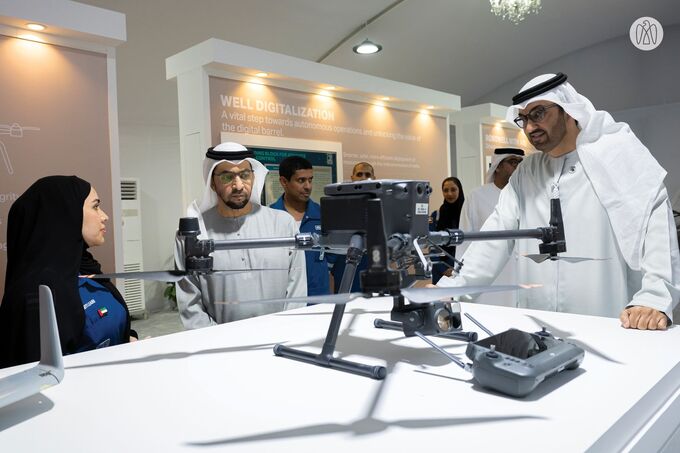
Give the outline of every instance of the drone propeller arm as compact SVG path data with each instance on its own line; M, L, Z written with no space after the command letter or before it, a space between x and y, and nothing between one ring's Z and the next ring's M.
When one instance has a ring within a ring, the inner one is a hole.
M297 243L296 237L280 237L278 238L263 238L249 239L227 240L221 240L213 241L215 250L253 249L260 248L291 247L296 247Z
M558 253L562 253L566 251L565 237L560 201L559 199L550 199L550 226L531 229L507 230L495 230L468 232L464 232L458 229L449 229L442 231L430 232L427 239L432 243L438 246L456 246L469 241L508 240L512 239L533 238L543 241L539 246L540 253L548 253L551 257L556 257Z
M456 246L469 241L506 240L525 238L534 238L543 240L547 234L545 230L549 230L551 228L537 228L535 229L507 230L481 231L465 232L458 229L450 229L439 231L429 232L428 239L434 244L438 246Z
M189 256L204 256L216 250L252 249L261 248L266 248L289 247L306 250L317 246L318 240L315 234L309 233L299 233L292 237L262 238L243 239L233 240L196 240L195 246Z
M559 198L554 198L550 200L550 226L531 229L517 230L504 230L470 231L466 232L456 229L450 229L442 231L433 231L429 233L428 240L432 243L439 246L454 246L471 241L487 241L532 238L539 239L543 242L539 246L541 253L547 253L551 256L557 256L558 253L566 252L567 248L564 239L564 224L562 220L562 211Z

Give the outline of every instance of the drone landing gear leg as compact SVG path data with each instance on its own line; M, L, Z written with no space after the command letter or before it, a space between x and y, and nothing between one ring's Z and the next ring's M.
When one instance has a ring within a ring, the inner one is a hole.
M358 363L333 357L335 346L345 309L345 304L340 304L335 307L324 344L320 355L287 347L280 344L275 345L274 350L275 355L355 374L379 380L386 377L386 368L382 366L375 366ZM346 268L339 289L339 293L349 293L351 288L358 263L363 253L363 239L358 234L352 237L350 248L347 253Z

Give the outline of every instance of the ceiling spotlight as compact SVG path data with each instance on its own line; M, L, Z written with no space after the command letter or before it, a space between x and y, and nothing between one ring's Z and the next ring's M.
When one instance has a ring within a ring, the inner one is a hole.
M29 23L25 26L29 29L35 31L42 31L46 29L46 26L36 23Z
M386 97L382 97L381 100L384 101L389 101L390 99L389 97L385 96Z
M327 86L323 89L328 90L334 90L337 88L334 86Z
M434 105L429 105L428 104L427 109L434 109Z
M366 55L367 54L374 54L382 50L382 46L378 44L374 43L367 38L361 43L353 47L353 51L358 54Z
M325 96L331 96L331 93L328 91L324 90L320 90L319 93L320 95Z
M268 77L268 73L264 72L259 72L255 74L257 78L258 77Z

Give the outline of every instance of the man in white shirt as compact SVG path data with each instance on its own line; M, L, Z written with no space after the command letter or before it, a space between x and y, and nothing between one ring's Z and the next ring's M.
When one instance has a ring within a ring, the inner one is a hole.
M185 328L192 329L272 313L291 308L301 307L306 304L239 302L307 296L307 288L304 252L283 248L261 248L253 249L221 250L213 253L213 270L233 270L268 269L229 275L217 273L186 277L175 285L180 316ZM293 237L298 231L294 219L287 213L260 205L260 198L267 170L259 161L255 160L253 152L239 144L228 142L209 149L204 160L203 170L206 187L201 204L194 201L187 210L187 217L198 217L201 230L200 239L229 240L282 237ZM176 267L184 270L184 242L178 235L176 240L175 255Z
M463 207L460 222L460 228L465 231L479 231L483 224L493 211L497 203L502 189L508 184L510 177L521 162L524 156L524 151L516 148L497 148L494 152L491 164L486 174L485 180L485 184L473 190L468 196Z
M490 166L486 174L485 180L486 184L471 191L463 206L460 222L460 229L464 231L479 231L496 206L502 189L506 186L515 170L522 161L525 154L523 150L516 148L496 148ZM479 303L507 306L516 306L516 294L512 292L501 292L497 293L481 294L475 300ZM501 272L495 280L494 284L517 284L516 277L517 253L513 251L512 255ZM469 243L464 243L455 249L459 260L467 249Z
M534 147L541 151L525 158L501 194L496 208L481 230L502 230L532 228L549 224L550 198L560 198L563 216L567 251L560 260L537 263L524 257L518 263L518 281L543 284L541 288L520 292L517 299L520 307L612 317L619 317L624 328L665 329L672 320L672 311L680 296L680 259L667 191L662 183L666 173L625 123L616 123L607 112L597 110L566 81L566 76L560 73L539 76L528 82L514 99L506 117L522 128ZM460 274L454 278L441 278L438 286L459 286L491 283L510 256L516 241L519 253L537 253L537 240L474 242L464 255L465 263Z

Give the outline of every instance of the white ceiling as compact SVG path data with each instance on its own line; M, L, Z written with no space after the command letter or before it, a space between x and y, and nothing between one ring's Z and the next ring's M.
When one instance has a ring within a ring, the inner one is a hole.
M464 106L471 105L507 82L555 59L604 41L626 35L632 22L642 16L656 17L665 27L680 23L680 1L673 0L544 0L541 12L518 25L499 19L490 12L488 0L405 0L336 50L323 63L460 95ZM390 5L394 0L80 0L80 2L124 13L127 18L128 41L117 49L120 123L148 123L173 125L177 123L176 85L165 79L165 58L212 37L235 42L315 61L360 25ZM384 46L383 52L370 56L358 56L350 49L367 36Z

